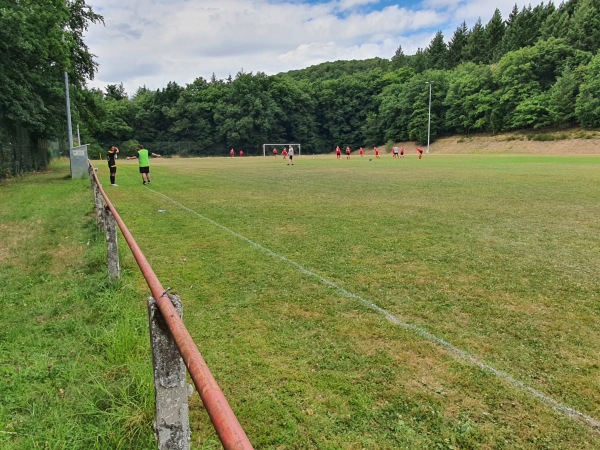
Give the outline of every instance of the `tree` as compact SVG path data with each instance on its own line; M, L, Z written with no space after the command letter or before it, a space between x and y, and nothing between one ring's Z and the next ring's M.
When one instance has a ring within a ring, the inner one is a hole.
M560 8L554 10L547 18L544 22L541 29L541 39L548 39L552 37L557 38L567 38L570 30L570 15L564 4L559 7Z
M451 132L468 133L474 131L487 131L494 132L498 131L497 111L498 103L495 93L496 87L494 83L490 66L480 65L470 62L458 66L450 75L448 90L444 103L446 107L446 126Z
M444 39L443 33L440 31L438 31L432 40L429 46L426 50L427 60L427 65L429 69L436 69L440 70L448 67L448 49Z
M486 63L496 62L500 57L500 46L502 38L505 32L505 24L503 20L499 9L496 9L491 19L486 26L484 31L485 37L485 47L487 56L485 60Z
M421 48L418 48L416 53L408 58L409 65L416 73L420 73L426 70L428 66L427 55L425 51Z
M83 33L87 28L89 22L102 22L102 17L94 13L84 0L61 2L50 0L27 1L1 0L0 5L0 92L0 119L5 122L25 127L38 137L49 137L61 134L64 122L64 104L63 71L68 71L71 84L80 88L84 85L86 78L93 78L97 66L82 38Z
M579 93L576 100L576 107L575 109L579 123L584 127L589 128L595 128L600 127L600 54L597 54L592 60L588 66L586 67L583 84L581 84Z
M105 93L106 98L111 98L115 100L121 100L127 98L127 93L126 93L122 82L118 85L113 85L115 84L108 85L105 87L106 95Z
M534 46L507 53L502 58L494 69L494 80L499 86L498 95L499 93L500 113L504 120L504 126L509 129L538 126L540 122L547 120L548 113L543 94L555 83L557 78L571 59L575 56L575 52L564 40L556 39L550 39L546 41L540 41ZM539 114L539 121L535 116Z
M575 9L569 25L568 37L572 45L578 49L595 53L600 47L600 0L580 0Z
M553 85L548 93L547 100L548 107L550 114L550 122L544 125L555 125L563 127L575 125L577 121L576 108L576 104L577 96L579 92L579 88L582 81L577 71L573 70L569 67L567 67Z
M407 65L407 59L402 49L401 45L399 45L394 55L391 59L391 63L392 63L391 67L394 69L398 69Z
M482 63L488 58L487 51L485 30L481 22L481 19L478 19L470 32L465 46L464 53L465 61L468 61L476 63Z
M455 31L448 45L448 67L452 68L457 66L465 60L465 48L467 44L468 40L468 29L464 21Z

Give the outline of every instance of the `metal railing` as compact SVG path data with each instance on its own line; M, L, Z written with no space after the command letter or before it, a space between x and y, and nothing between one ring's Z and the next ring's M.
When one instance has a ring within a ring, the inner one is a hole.
M100 196L104 201L104 210L112 215L123 235L143 275L161 314L176 345L199 395L222 444L225 449L247 450L253 448L250 442L189 333L164 288L138 245L101 186L93 165L89 161L90 175L96 200L97 208ZM101 215L99 211L98 218L100 225Z

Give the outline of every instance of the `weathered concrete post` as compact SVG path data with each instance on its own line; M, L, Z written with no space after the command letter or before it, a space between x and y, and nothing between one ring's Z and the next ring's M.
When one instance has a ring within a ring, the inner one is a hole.
M106 229L107 253L109 277L111 280L120 277L120 272L118 248L117 237L117 224L110 210L106 207L103 212L104 222Z
M90 164L89 168L90 176L94 198L95 205L97 218L98 226L101 231L105 231L106 227L104 221L104 212L103 201L99 186L96 181L92 174L93 169L97 174L98 168L93 168Z
M94 199L96 207L97 218L98 226L101 232L106 230L106 226L103 213L103 201L99 186L95 183L94 190Z
M158 307L154 298L148 297L148 309L151 346L153 357L156 415L154 427L159 450L189 450L191 435L189 426L188 403L188 387L186 383L186 369L183 360ZM181 318L183 310L182 304L178 296L174 295L167 295Z

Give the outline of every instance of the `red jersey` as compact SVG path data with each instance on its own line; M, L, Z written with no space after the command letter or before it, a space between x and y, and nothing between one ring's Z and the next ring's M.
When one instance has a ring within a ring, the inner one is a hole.
M379 154L379 150L376 148L374 148L374 151L377 156Z
M346 149L346 154L349 155L350 155L351 151L351 150L348 146Z

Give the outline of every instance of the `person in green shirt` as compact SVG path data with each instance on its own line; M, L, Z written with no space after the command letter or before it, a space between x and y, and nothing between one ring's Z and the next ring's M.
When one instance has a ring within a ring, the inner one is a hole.
M161 155L153 152L150 152L141 145L138 146L137 156L126 157L127 160L132 159L138 159L139 163L139 171L142 176L143 185L150 184L150 166L149 159L150 161L150 156L155 157L161 157Z

